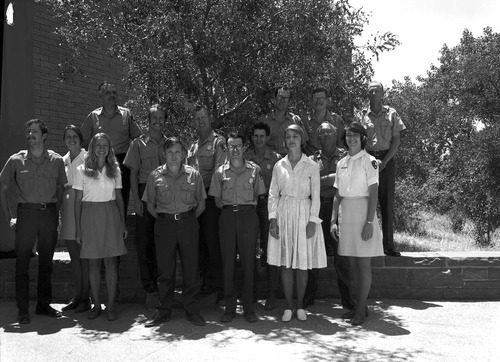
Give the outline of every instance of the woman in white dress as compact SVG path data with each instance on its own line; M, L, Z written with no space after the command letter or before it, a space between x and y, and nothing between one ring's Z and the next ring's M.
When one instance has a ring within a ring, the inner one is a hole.
M70 125L65 128L63 136L63 140L69 151L63 158L68 182L65 186L61 208L61 219L59 231L59 240L64 240L70 256L74 282L75 296L61 311L75 310L76 314L84 312L90 308L89 291L88 260L80 258L80 251L81 247L76 241L75 216L74 212L75 192L72 188L74 181L74 175L78 166L83 164L86 153L86 151L80 147L83 140L82 134L78 127Z
M361 124L354 122L344 129L343 140L349 151L348 155L339 161L334 186L337 190L334 198L331 225L331 233L334 238L339 241L338 254L349 257L351 268L353 287L357 300L354 309L344 314L342 318L351 319L351 325L361 325L368 314L367 301L372 282L371 257L383 256L382 235L376 214L379 174L378 161L364 150L367 138L366 131Z
M289 154L275 164L270 185L268 206L270 225L270 230L268 250L268 264L280 267L285 298L287 306L281 320L288 323L291 319L294 311L293 300L294 272L297 291L297 318L302 321L306 320L307 316L303 307L303 299L307 283L308 269L326 267L326 255L319 211L320 207L320 174L319 165L302 153L302 147L304 143L304 132L300 126L294 124L289 126L285 132L285 141Z
M94 305L88 315L88 319L95 319L101 314L101 307L99 294L101 275L101 266L104 262L108 301L106 311L108 321L114 321L119 317L114 306L117 285L118 267L117 256L123 255L127 253L124 241L126 235L124 205L121 192L122 185L120 169L112 148L110 138L104 133L97 133L90 141L88 151L84 164L78 166L73 187L76 191L75 196L76 241L81 244L80 258L89 260L89 279Z

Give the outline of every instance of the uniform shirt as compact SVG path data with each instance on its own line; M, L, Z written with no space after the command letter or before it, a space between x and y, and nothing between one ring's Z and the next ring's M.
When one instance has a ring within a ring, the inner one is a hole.
M85 145L87 144L94 135L101 132L105 133L110 137L113 149L116 154L125 154L129 148L130 140L136 138L142 134L141 130L133 118L129 109L123 107L117 106L111 118L107 116L102 107L96 109L89 114L80 129L82 133Z
M339 160L338 149L336 150L338 151L329 157L326 156L321 150L317 150L314 154L310 156L310 159L314 161L319 164L320 170L320 177L327 176L331 174L336 173L337 164ZM333 196L333 185L327 186L322 184L321 186L320 196Z
M213 174L216 168L225 163L226 159L226 142L225 138L213 132L200 144L199 140L195 141L190 148L187 158L187 163L199 171L203 179L205 188L208 189L210 185Z
M293 169L287 156L278 161L273 170L273 174L269 194L268 207L269 215L269 219L280 218L277 214L279 199L284 197L310 198L311 202L310 210L309 221L316 223L320 223L323 221L319 218L320 202L320 180L319 165L310 159L303 153L302 157Z
M62 188L67 181L63 160L61 156L53 151L44 149L39 164L35 162L31 153L29 150L23 150L13 155L9 158L0 174L0 183L4 185L8 186L13 182L17 187L17 203L55 203L58 201L57 194L58 185Z
M97 180L84 174L85 165L83 164L78 166L75 175L73 189L79 190L83 191L82 201L89 202L105 202L117 199L116 198L115 189L122 189L122 183L120 168L117 167L116 176L113 180L106 175L106 170L107 166L104 166L102 172L97 171Z
M343 122L342 118L338 115L327 110L326 114L323 120L318 120L314 113L307 117L304 123L305 129L308 135L309 140L306 145L304 152L308 155L313 155L316 151L321 149L321 147L318 136L318 129L322 122L326 122L330 123L335 129L336 135L336 147L344 147L342 139L342 135L344 128Z
M289 125L296 124L300 126L304 129L304 126L299 116L294 114L290 112L285 112L285 118L283 122L279 122L276 118L274 112L271 113L260 118L259 121L269 125L271 130L267 145L270 149L278 153L283 156L287 154L288 150L285 143L285 130ZM304 144L308 140L307 131L305 131L305 140L302 140Z
M261 171L262 178L267 192L269 191L272 175L272 171L276 162L280 159L282 156L266 147L263 160L260 162L256 162L255 158L255 154L254 150L250 150L244 155L244 159L253 162L259 166Z
M73 186L74 183L75 173L78 166L84 163L84 160L87 153L88 152L83 149L82 148L78 156L72 161L71 162L70 152L63 156L64 166L65 166L65 170L67 177L67 182L64 186Z
M196 207L200 202L206 198L206 194L200 173L192 167L187 165L182 165L177 175L172 174L164 164L151 172L147 182L146 188L142 198L143 201L154 206L156 213L163 213L174 214L186 212Z
M125 166L138 171L138 183L146 183L151 172L161 165L165 164L165 158L163 148L166 139L163 135L159 145L151 138L149 134L145 134L133 140L127 153L123 163Z
M369 193L368 189L370 185L378 184L379 176L378 164L375 158L367 153L364 149L353 156L348 155L340 160L337 167L337 172L334 187L339 190L339 195L344 198L351 198L368 197Z
M258 195L265 194L266 190L263 180L262 180L260 167L254 163L245 160L244 168L238 173L232 168L229 161L217 169L214 173L210 186L209 195L216 197L221 197L222 205L256 205Z
M398 114L394 109L387 106L383 106L379 114L375 114L366 109L362 111L361 123L366 128L368 139L366 145L366 151L384 151L389 149L391 145L393 136L397 135L406 128Z

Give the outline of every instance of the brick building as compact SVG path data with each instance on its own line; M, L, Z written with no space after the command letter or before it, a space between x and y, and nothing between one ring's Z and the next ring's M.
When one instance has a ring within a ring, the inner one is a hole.
M107 56L104 50L97 45L89 48L88 57L80 62L79 67L83 70L83 74L75 74L68 82L63 82L58 79L60 73L59 64L70 55L69 50L62 45L58 36L53 33L57 24L51 13L48 5L42 0L33 0L13 1L3 0L2 45L1 99L0 118L1 129L0 134L0 163L2 167L10 155L27 146L24 137L24 123L30 118L42 118L49 128L47 147L63 155L67 152L62 140L63 129L69 124L80 125L90 111L101 105L97 90L98 86L104 79L116 83L121 96L118 103L123 104L126 99L122 83L124 64ZM0 251L13 249L13 234L2 216L0 220ZM14 190L9 190L12 211L15 210Z

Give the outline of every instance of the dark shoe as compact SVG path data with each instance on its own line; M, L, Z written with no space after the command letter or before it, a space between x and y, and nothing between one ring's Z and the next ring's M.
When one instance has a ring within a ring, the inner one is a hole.
M222 316L220 320L223 323L229 323L235 318L236 314L235 312L230 312L226 311Z
M200 314L196 313L196 314L189 315L187 318L193 325L200 326L204 326L206 325L206 321L205 320Z
M401 255L401 253L393 249L387 249L383 251L386 256L396 257L400 257Z
M157 326L164 323L169 321L170 320L170 316L168 315L162 315L157 312L153 317L145 323L145 327L149 328L152 327Z
M254 323L258 321L259 320L255 313L253 312L249 312L251 313L244 313L244 317L246 321L250 323Z
M118 314L116 310L117 309L106 309L106 317L108 321L114 321L118 319Z
M354 309L354 305L355 306L353 302L351 301L346 301L342 300L341 303L342 307L345 309L350 310Z
M75 310L75 313L82 313L90 309L91 308L91 304L88 300L84 302L83 301L79 303Z
M351 320L351 325L355 326L363 324L365 320L365 317L361 314L356 314Z
M29 324L30 322L30 317L28 311L19 311L18 314L17 318L17 322L20 324Z
M64 312L76 309L79 304L79 301L75 299L71 299L71 300L67 305L63 307L61 311Z
M87 317L89 320L93 320L95 319L101 314L102 310L100 306L94 306L90 311L87 316Z
M356 314L354 308L343 314L342 315L341 317L344 319L350 319L354 318ZM367 305L365 308L365 317L368 317L369 315L369 311Z
M278 305L278 304L275 298L269 298L268 300L267 298L264 308L267 312L268 311L274 310Z
M49 305L42 305L38 304L35 310L35 314L39 315L43 315L54 318L58 318L62 316L62 313L53 308Z

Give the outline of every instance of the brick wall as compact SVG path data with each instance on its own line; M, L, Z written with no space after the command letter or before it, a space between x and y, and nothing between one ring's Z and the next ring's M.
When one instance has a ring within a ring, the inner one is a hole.
M63 155L67 152L62 140L62 136L65 126L69 124L81 125L87 115L94 109L101 105L97 90L99 84L105 79L115 83L121 96L119 100L120 104L126 102L126 96L122 82L125 64L107 56L102 48L95 46L89 47L88 57L78 63L84 74L77 74L67 82L58 81L59 70L58 65L70 55L69 50L60 44L60 38L53 33L57 25L56 20L52 16L48 7L44 2L35 1L33 15L33 51L34 73L33 85L34 89L34 115L44 120L49 128L48 147Z

